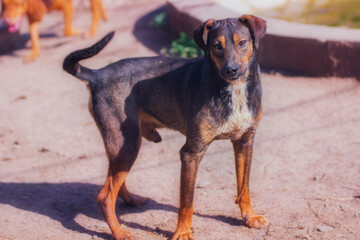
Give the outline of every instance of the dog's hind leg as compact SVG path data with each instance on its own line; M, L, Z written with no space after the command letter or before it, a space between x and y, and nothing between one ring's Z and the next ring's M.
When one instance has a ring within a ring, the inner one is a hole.
M103 215L111 230L113 238L117 240L133 239L129 233L121 228L115 213L116 200L120 190L120 195L127 203L137 203L141 202L140 200L129 193L126 188L125 184L125 180L138 154L141 142L140 128L138 120L128 120L128 119L121 123L119 119L115 117L113 111L105 109L101 109L103 117L97 118L96 109L94 109L94 115L103 137L104 143L109 161L108 175L104 185L98 196L98 202Z

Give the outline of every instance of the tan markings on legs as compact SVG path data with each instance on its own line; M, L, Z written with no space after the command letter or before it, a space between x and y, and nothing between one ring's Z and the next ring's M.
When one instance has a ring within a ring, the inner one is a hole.
M193 206L189 208L181 208L179 209L178 218L178 223L176 231L173 236L171 240L192 240L193 238L191 229L192 223Z
M139 124L138 120L134 120L126 119L121 125L118 116L112 114L111 109L107 109L107 105L104 105L100 117L95 110L94 115L99 117L95 117L103 138L106 151L109 161L109 166L108 175L104 185L98 197L98 202L103 215L111 230L113 238L117 240L132 239L131 234L122 229L118 221L115 211L115 204L120 190L120 196L124 197L125 201L132 202L137 202L131 199L134 197L128 192L125 185L124 185L126 177L137 157L141 143Z
M92 15L92 22L88 35L89 37L94 36L97 30L99 21L101 17L104 21L107 21L107 18L106 13L103 7L102 1L100 0L90 0Z
M180 199L180 206L178 216L178 223L177 228L171 240L189 240L193 239L191 230L193 209L193 203L195 184L196 177L199 165L203 155L206 150L208 145L199 149L195 147L192 143L187 142L182 148L180 152L181 156L181 176Z
M81 31L77 29L72 28L73 9L73 4L72 0L64 0L64 5L63 3L62 9L64 16L65 27L64 28L64 34L65 36L80 35L81 33Z
M90 37L94 36L96 32L98 27L98 23L100 18L101 13L99 7L98 0L90 0L92 15L92 22L88 35Z
M107 21L108 19L105 9L103 6L102 0L98 0L98 6L100 10L101 16L101 18L104 20L102 21Z
M30 35L32 47L32 49L31 53L27 56L25 57L24 62L29 62L34 60L38 57L40 49L39 41L39 37L38 22L34 22L30 24Z
M235 158L235 166L237 181L237 198L235 202L239 205L241 212L242 217L248 227L255 228L259 228L268 225L269 223L265 216L257 215L253 210L250 201L249 186L250 166L251 168L253 141L253 136L251 136L249 140L242 140L232 141L234 150Z
M118 192L121 186L124 182L128 172L120 172L113 174L109 169L109 174L103 187L98 196L98 202L105 220L108 224L111 230L113 238L117 240L128 239L133 239L130 233L122 229L118 221L117 217L115 213L116 197L117 199Z

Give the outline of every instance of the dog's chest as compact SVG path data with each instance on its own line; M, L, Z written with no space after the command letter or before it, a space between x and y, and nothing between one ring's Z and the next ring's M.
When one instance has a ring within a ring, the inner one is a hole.
M247 105L247 86L246 82L240 82L228 87L231 93L232 107L233 110L228 117L227 115L226 121L218 127L218 135L220 139L227 139L236 140L241 138L241 137L247 130L255 125L255 123L253 115L249 109Z

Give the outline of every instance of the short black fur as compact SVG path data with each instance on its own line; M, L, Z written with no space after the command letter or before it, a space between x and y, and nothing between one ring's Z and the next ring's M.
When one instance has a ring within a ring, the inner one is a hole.
M120 227L114 209L117 194L130 204L138 205L144 202L128 192L125 186L125 179L138 154L141 143L141 136L156 143L162 140L156 129L164 127L178 131L186 136L186 141L180 152L181 166L180 206L178 227L172 240L191 239L191 219L196 175L201 159L211 142L218 139L230 139L233 143L237 173L238 195L236 202L239 204L243 218L248 226L256 227L268 224L265 217L256 215L250 205L248 184L254 134L261 117L261 93L260 72L258 63L257 44L259 40L254 33L251 24L256 22L258 30L264 33L266 26L265 22L253 16L244 15L240 19L250 19L246 24L238 19L210 20L200 25L194 32L196 42L205 52L205 56L191 59L160 57L148 57L124 59L96 70L87 68L79 64L79 61L96 55L114 37L112 32L91 47L71 53L64 60L63 69L72 75L87 82L91 95L89 109L93 116L102 135L109 162L109 170L107 179L98 197L98 201L103 214L111 229L114 240L130 239L129 234ZM221 42L222 49L215 48L213 41Z

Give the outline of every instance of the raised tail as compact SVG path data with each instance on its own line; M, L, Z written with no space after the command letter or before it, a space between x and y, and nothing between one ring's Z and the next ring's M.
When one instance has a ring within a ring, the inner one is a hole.
M82 80L84 80L90 83L94 80L94 70L85 67L79 64L79 61L89 58L99 53L108 43L112 38L115 32L111 32L108 34L95 44L92 46L88 48L75 51L69 54L64 60L63 65L63 69L67 72L76 77Z

